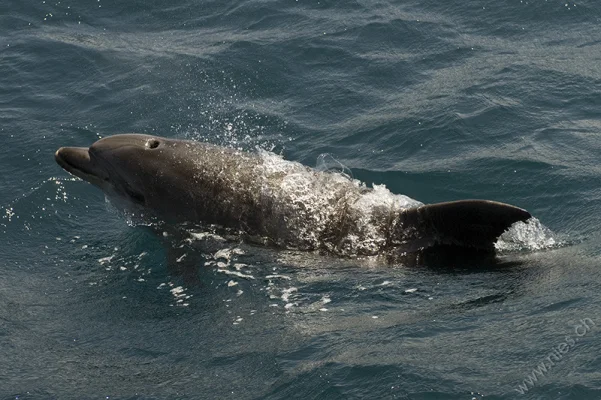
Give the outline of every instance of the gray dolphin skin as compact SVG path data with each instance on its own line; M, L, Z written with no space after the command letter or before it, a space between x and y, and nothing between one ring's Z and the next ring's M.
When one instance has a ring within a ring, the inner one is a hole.
M125 199L133 211L151 215L168 223L183 223L214 224L249 236L261 238L264 243L289 248L308 250L321 250L343 256L374 255L392 252L412 252L439 245L494 251L494 242L515 222L528 220L532 215L521 208L488 200L466 200L425 205L405 196L393 194L383 186L368 188L360 182L337 173L318 171L267 152L250 153L194 141L171 139L139 134L121 134L100 139L88 148L62 147L55 154L56 162L68 172L99 187L111 198Z

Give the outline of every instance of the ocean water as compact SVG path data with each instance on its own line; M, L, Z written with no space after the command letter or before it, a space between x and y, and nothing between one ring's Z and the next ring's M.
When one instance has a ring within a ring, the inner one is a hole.
M391 398L416 400L487 399L601 399L600 225L601 221L601 4L593 1L335 1L321 0L223 1L0 0L0 361L0 399L328 399ZM87 146L100 137L129 131L206 141L250 151L267 150L310 166L323 167L321 154L357 179L427 203L468 198L494 199L529 209L560 245L548 246L536 228L528 246L503 248L494 261L444 260L442 265L416 267L257 246L196 231L184 242L170 241L127 219L96 188L65 173L52 159L60 146ZM170 251L177 248L187 262L174 263Z

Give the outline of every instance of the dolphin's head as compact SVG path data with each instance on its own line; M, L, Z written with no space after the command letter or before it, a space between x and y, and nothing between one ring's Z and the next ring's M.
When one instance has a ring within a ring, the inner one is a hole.
M190 146L188 142L141 134L121 134L100 139L88 148L76 147L62 147L56 151L55 158L58 164L68 172L99 187L108 195L121 197L133 203L160 211L178 197L187 197L186 193L181 190L182 172L188 170L189 165L182 165L188 160L179 156L183 149ZM184 202L188 199L181 198Z

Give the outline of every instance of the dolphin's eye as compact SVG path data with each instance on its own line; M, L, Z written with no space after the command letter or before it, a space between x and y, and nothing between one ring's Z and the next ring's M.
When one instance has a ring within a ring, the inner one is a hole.
M149 139L146 143L146 148L151 149L155 149L159 146L160 142L159 140L155 139Z

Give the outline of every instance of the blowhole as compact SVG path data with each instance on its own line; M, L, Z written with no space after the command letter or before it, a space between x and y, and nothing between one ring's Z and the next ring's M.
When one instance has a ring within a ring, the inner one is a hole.
M159 146L160 142L158 139L149 139L146 143L146 148L151 149L155 149Z

